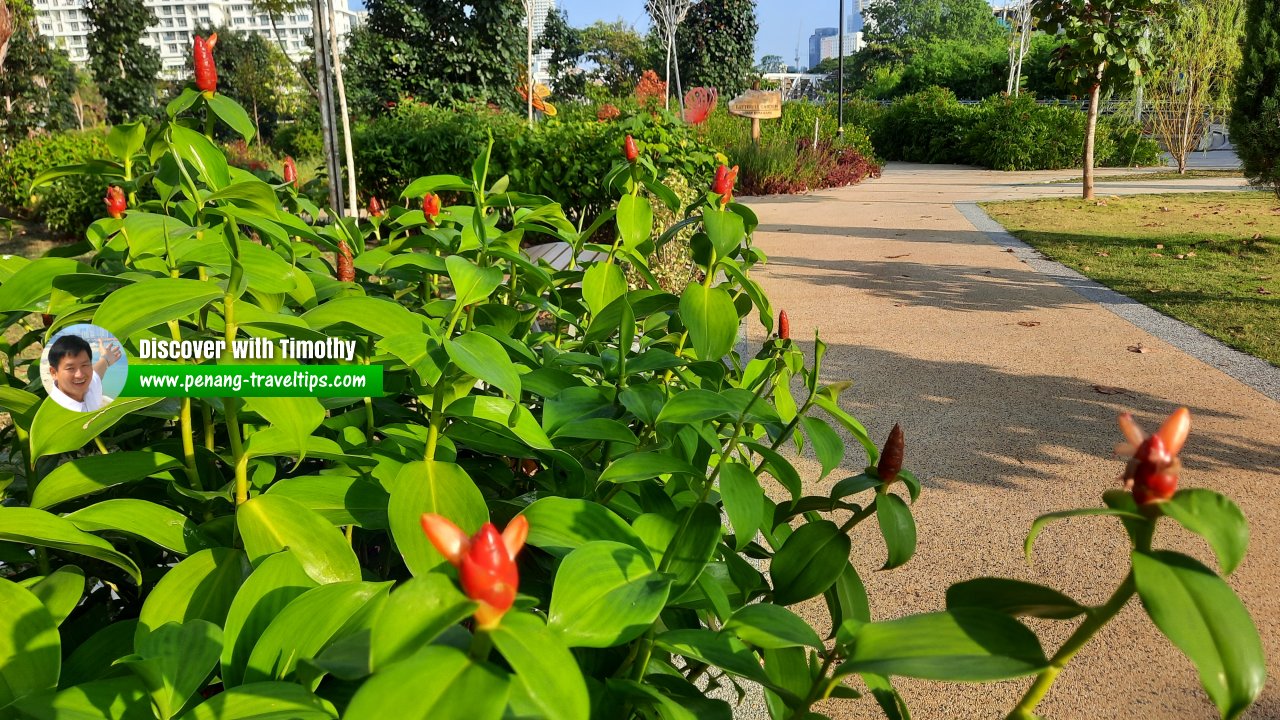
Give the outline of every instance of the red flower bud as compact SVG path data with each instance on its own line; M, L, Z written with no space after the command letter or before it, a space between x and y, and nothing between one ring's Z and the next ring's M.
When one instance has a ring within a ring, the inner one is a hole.
M516 516L501 534L492 523L486 523L474 537L467 538L464 532L447 519L435 514L424 514L421 521L429 539L439 552L452 564L459 568L460 583L465 594L479 605L475 613L478 626L483 629L493 628L514 602L519 582L515 558L523 546L528 533L528 522L524 516Z
M109 186L104 202L110 217L117 219L121 218L127 207L126 197L122 189L118 186Z
M216 43L216 35L211 35L209 42L198 36L194 36L193 47L193 60L195 83L198 89L207 93L214 93L217 89L217 72L212 53L213 47Z
M383 214L383 209L381 204L376 197L371 197L368 204L368 212L371 217L381 217Z
M286 184L290 184L296 188L298 184L297 175L297 168L294 159L290 156L286 156L283 166L283 178Z
M732 200L732 195L738 171L738 166L736 165L731 169L721 164L717 170L714 183L711 191L722 196L722 204L726 204Z
M440 197L434 193L428 193L423 197L422 206L424 214L429 221L434 225L436 219L439 215L441 211L441 204Z
M350 248L344 239L339 239L339 251L337 259L337 279L342 282L352 282L355 278L355 273L352 253Z
M786 340L790 340L790 329L789 318L785 310L780 310L778 318L778 334L780 339Z
M883 483L888 483L894 481L901 470L904 456L905 445L903 432L899 424L895 424L883 448L877 467L877 474Z
M628 162L633 164L637 162L639 156L639 152L635 142L631 135L626 135L623 148L625 157Z
M211 33L205 41L207 48L212 52L215 48L216 44L218 40L218 35L215 31L215 33Z
M1178 454L1187 439L1190 427L1190 414L1188 408L1180 408L1171 415L1154 435L1146 437L1128 413L1120 415L1121 428L1129 442L1117 446L1117 452L1131 456L1121 478L1124 488L1132 491L1135 501L1141 505L1171 499L1176 492L1181 466Z

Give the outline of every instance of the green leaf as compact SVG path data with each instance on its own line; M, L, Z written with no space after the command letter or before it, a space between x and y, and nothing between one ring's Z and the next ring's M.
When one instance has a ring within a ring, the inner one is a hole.
M668 454L649 452L638 452L624 455L608 465L600 476L600 481L618 484L654 479L662 475L673 474L696 476L703 476L703 472L698 470L679 458Z
M0 665L0 708L29 694L56 687L58 680L61 661L60 638L56 623L46 607L36 595L8 580L0 578L0 607L5 608L0 614L0 658L6 659Z
M468 395L452 402L445 410L446 415L466 421L478 421L488 429L499 432L528 447L540 450L554 450L554 446L531 413L527 408L503 397ZM455 432L458 424L454 423L449 432Z
M1238 506L1224 495L1207 489L1193 488L1178 491L1169 501L1160 504L1161 511L1176 521L1186 529L1204 538L1214 550L1224 574L1231 574L1243 559L1248 546L1249 532L1247 521Z
M169 622L184 623L189 620L200 619L222 626L235 596L251 569L243 552L228 548L212 548L192 555L168 570L147 596L142 606L134 642L135 647L139 647L149 633Z
M181 555L187 555L214 546L214 542L203 534L191 519L170 508L147 501L129 498L122 498L104 501L87 507L65 516L80 529L89 532L111 531L141 538Z
M635 195L625 195L619 201L615 218L624 246L634 247L649 240L653 227L653 211L650 201L646 198Z
M307 439L325 418L325 410L317 398L303 397L249 397L244 400L245 409L261 416L265 419L290 442L296 444L299 462L305 458Z
M490 633L495 646L515 672L515 680L539 712L539 717L549 720L587 720L590 716L590 702L585 681L574 656L558 637L551 632L542 620L533 615L519 612L509 612L503 617L500 625Z
M847 659L835 672L838 677L854 672L958 682L985 682L1015 678L1036 673L1049 666L1037 637L1022 624L1005 614L973 607L942 612L909 616L891 621L864 624L847 620L840 632L841 636L851 638L845 651Z
M180 716L180 720L287 720L322 720L337 718L338 714L328 702L314 695L296 683L276 682L262 682L242 686L219 693Z
M1035 540L1047 524L1057 519L1086 516L1114 516L1126 520L1149 522L1144 516L1129 511L1104 507L1102 508L1084 508L1054 512L1039 516L1033 522L1024 544L1024 550L1029 563L1031 558L1032 550Z
M128 244L129 251L136 259L147 255L161 257L166 253L167 247L176 247L178 242L196 233L197 229L175 218L161 214L136 211L131 211L124 217L122 232Z
M134 676L128 674L69 687L57 693L52 691L30 695L14 704L12 708L25 720L156 720L145 689L140 680Z
M615 263L596 263L585 270L581 284L583 299L592 315L599 315L614 301L626 294L627 286L625 275Z
M252 572L239 589L231 603L224 625L224 639L221 657L222 680L225 686L233 687L243 682L244 672L254 645L277 615L292 601L318 584L308 576L292 551L285 551L267 557Z
M522 511L529 524L528 544L541 549L557 557L563 557L579 547L594 541L609 541L629 545L640 550L646 549L631 527L621 518L602 504L582 499L550 496L538 499Z
M732 211L708 209L703 213L703 225L714 248L717 258L729 258L745 239L745 227L742 217Z
M312 579L321 584L334 582L359 580L361 575L359 562L343 533L318 514L282 495L266 494L252 498L238 507L236 514L236 523L250 561L256 564L268 555L289 548Z
M458 175L434 175L414 179L401 194L401 198L413 198L419 201L427 192L445 191L464 192L472 190L470 183Z
M741 462L724 462L720 469L719 482L723 503L736 537L736 547L740 550L753 540L764 520L764 490L750 467Z
M316 658L330 643L346 635L354 621L380 610L392 583L338 582L310 589L292 601L272 620L255 645L248 659L243 680L247 684L271 680L285 680L293 675L300 661Z
M189 108L199 99L202 97L202 93L194 87L184 87L180 94L168 103L166 107L166 114L172 119Z
M664 558L668 572L673 579L671 593L672 597L678 597L695 584L698 578L707 567L718 546L723 530L719 509L709 503L701 502L683 511L684 515L692 515L684 522L686 531L666 548Z
M428 645L446 630L470 616L478 606L458 590L453 580L441 573L430 573L412 578L396 587L391 593L384 608L373 624L370 641L371 668L376 671L411 656L416 651Z
M1262 689L1266 676L1266 663L1259 634L1245 607L1229 586L1211 570L1192 558L1170 551L1136 552L1132 553L1134 580L1142 602L1153 622L1196 666L1203 686L1224 719L1238 718L1255 701Z
M520 376L502 345L492 338L482 333L472 331L445 342L445 348L451 361L464 372L502 390L511 398L518 399L521 394L521 385Z
M168 720L176 715L194 693L202 687L217 662L222 642L222 633L219 627L203 620L192 620L182 624L168 623L150 633L137 647L136 654L120 664L127 667L141 679L151 697L153 707L161 720Z
M823 520L804 524L787 538L770 563L770 575L773 581L775 602L781 605L790 605L819 595L832 586L844 569L849 560L851 541L833 522Z
M812 416L806 416L801 419L801 424L822 466L822 472L818 479L822 479L843 462L845 453L844 443L828 423L820 418Z
M681 318L685 324L697 359L709 361L717 361L729 353L737 339L739 323L737 311L729 294L720 288L691 284L681 294L680 307Z
M825 591L824 595L834 628L839 628L846 620L856 620L862 622L870 622L869 604L865 587L852 562L847 562L845 567L832 587Z
M887 720L910 720L911 716L908 708L905 702L887 677L870 673L862 673L861 677L885 715Z
M66 258L46 258L37 259L23 266L0 285L0 312L44 312L48 310L49 300L53 287L53 282L56 277L76 272L82 267L78 261Z
M224 153L206 137L197 131L175 124L169 124L169 141L172 148L180 158L193 166L201 179L212 190L217 191L227 186L230 181L230 174Z
M377 482L363 478L337 475L315 475L289 478L273 483L266 494L287 497L318 514L331 524L337 526L354 525L374 530L388 529L387 513L390 498L386 490Z
M966 607L984 608L1014 616L1024 615L1052 619L1070 619L1087 612L1087 608L1057 590L1037 584L1007 578L982 577L952 585L946 592L947 608L952 609Z
M731 415L737 411L735 404L728 398L712 391L694 388L682 390L674 395L662 408L657 419L658 424L667 423L681 425L691 425Z
M548 614L550 626L569 647L612 647L634 640L651 625L665 605L671 588L671 581L652 566L651 556L629 545L606 541L588 542L567 555L557 570Z
M470 305L488 298L501 283L503 278L502 269L495 267L480 267L464 257L450 254L445 260L449 276L454 288L455 302L462 306Z
M503 717L510 691L510 680L508 675L485 663L477 663L455 648L438 645L425 647L412 657L376 673L357 691L343 715L344 720L384 720L392 717L403 720L498 720Z
M778 687L766 674L756 654L733 634L705 629L680 629L661 633L655 637L654 644L662 649L696 661L719 667L727 672L753 680L779 693L786 693L784 689Z
M354 296L335 298L306 312L302 317L312 329L323 331L336 324L347 324L364 332L381 337L393 337L404 334L410 335L421 334L424 329L421 320L402 306L390 301L373 297Z
M31 507L44 508L118 485L162 474L168 470L182 466L181 461L169 455L149 450L114 452L108 455L93 455L75 459L60 465L43 478L37 486L31 503Z
M131 653L137 625L137 619L131 619L110 624L96 632L78 646L63 663L59 681L61 687L68 688L101 678L111 672L115 661ZM149 715L147 720L153 720Z
M174 278L157 278L121 287L111 293L98 308L93 317L93 324L109 329L117 337L126 338L141 330L173 320L177 320L191 315L223 295L223 291L214 284L197 280Z
M786 609L769 603L754 603L738 609L724 625L724 631L734 633L745 642L763 649L775 649L789 647L806 646L821 650L823 646L821 639L808 622Z
M0 540L52 548L93 558L113 565L125 571L137 583L141 583L140 571L131 558L119 552L108 542L77 528L68 520L42 510L20 507L0 507Z
M87 413L69 410L50 400L42 401L31 424L30 443L33 457L38 458L48 455L78 450L127 415L157 404L163 398L118 399L97 412Z
M876 496L875 503L877 521L888 552L888 557L882 569L886 570L905 564L914 554L917 540L915 523L909 507L903 499L890 493L881 493Z
M216 93L206 97L208 106L214 113L237 133L243 137L246 143L251 142L255 134L255 127L244 108L229 97L220 93Z
M478 487L460 466L449 463L417 461L402 466L393 483L388 514L392 536L410 572L417 576L422 576L447 562L426 537L421 525L421 516L425 513L435 513L447 518L471 536L489 519L488 508Z
M73 565L65 565L58 568L29 587L30 592L35 595L44 604L57 625L61 624L71 613L79 603L85 591L86 579L83 569Z

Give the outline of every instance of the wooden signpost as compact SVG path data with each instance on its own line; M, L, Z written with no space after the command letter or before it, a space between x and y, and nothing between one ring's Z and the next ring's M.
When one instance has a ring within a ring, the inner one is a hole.
M756 89L751 89L729 101L728 109L731 114L751 119L751 135L753 142L759 142L760 134L760 120L781 118L782 111L782 96L780 91L764 91Z

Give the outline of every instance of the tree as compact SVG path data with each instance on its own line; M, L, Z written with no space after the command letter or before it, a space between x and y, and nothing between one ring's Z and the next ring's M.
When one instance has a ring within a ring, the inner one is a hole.
M957 40L981 44L1003 39L1005 30L995 18L986 0L882 0L870 4L865 12L867 24L866 37L868 44L909 45L919 47L941 40Z
M158 51L142 43L142 38L149 26L156 22L156 16L139 0L88 0L85 11L91 27L87 41L91 72L106 103L108 123L117 124L154 115L156 111L156 83L162 64Z
M753 71L754 41L758 29L754 0L703 0L692 7L685 21L677 31L680 65L684 70L688 86L716 87L722 96L731 97L745 88Z
M475 100L490 100L513 109L517 104L518 77L525 55L524 11L522 0L367 0L368 20L351 33L345 59L351 102L368 113L408 95L433 104Z
M1280 0L1249 0L1242 63L1236 82L1231 119L1231 136L1242 162L1246 175L1259 184L1270 184L1280 195Z
M1058 29L1062 43L1054 59L1061 79L1066 85L1088 92L1089 102L1083 153L1083 198L1094 198L1094 156L1098 109L1103 85L1121 87L1130 85L1152 67L1155 60L1149 28L1176 7L1165 0L1042 0L1041 9L1048 30Z
M1005 8L1004 17L1009 26L1009 45L1008 49L1009 67L1008 79L1006 85L1006 93L1015 96L1020 94L1023 64L1030 48L1035 19L1033 12L1036 0L1020 0L1020 4L1012 8Z
M12 33L8 42L7 57L0 71L0 141L7 143L23 137L36 128L55 130L76 127L76 117L71 98L76 86L75 70L65 51L51 47L37 32L34 10L28 0L9 0L8 17Z
M598 21L580 31L584 48L583 60L595 67L589 74L590 78L601 84L613 95L628 95L634 88L644 70L648 69L649 51L644 38L632 27L623 21L610 22Z
M301 63L296 62L289 56L284 39L280 33L278 26L279 18L286 14L296 12L308 4L308 0L251 0L251 7L255 13L264 14L268 17L278 49L285 60L298 76L304 85L311 94L318 98L318 92L310 75L306 72Z
M686 17L692 5L692 0L648 0L646 8L652 22L655 33L660 35L665 55L664 60L666 71L664 81L667 87L671 88L671 70L674 62L676 78L675 88L678 100L683 112L684 102L680 79L677 48L677 30ZM665 106L669 107L669 91L664 98Z
M756 68L760 73L784 72L788 69L785 61L781 56L774 54L762 56Z
M553 92L557 97L578 98L584 96L586 75L578 69L578 64L585 51L582 32L569 25L566 12L559 8L553 8L548 14L544 23L543 30L537 42L537 48L551 51L548 67Z
M1176 160L1180 173L1185 173L1188 154L1197 149L1211 123L1224 121L1230 111L1231 87L1241 59L1240 43L1244 30L1244 0L1185 0L1167 25L1156 28L1157 43L1164 49L1161 65L1149 74L1143 85L1149 122L1155 134Z

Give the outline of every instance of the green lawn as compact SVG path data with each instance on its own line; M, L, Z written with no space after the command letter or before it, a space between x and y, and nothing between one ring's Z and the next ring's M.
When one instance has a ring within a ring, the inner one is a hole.
M1110 197L1096 201L1068 199L983 203L985 210L1013 234L1050 257L1130 297L1196 327L1231 346L1280 366L1280 199L1270 193L1242 192Z
M1239 170L1205 169L1189 169L1186 173L1180 174L1175 170L1147 172L1139 172L1123 174L1099 174L1095 176L1095 182L1149 182L1179 180L1212 179L1225 178L1244 178L1243 173ZM1078 183L1082 182L1082 176L1068 179L1052 180L1048 184L1055 184Z

